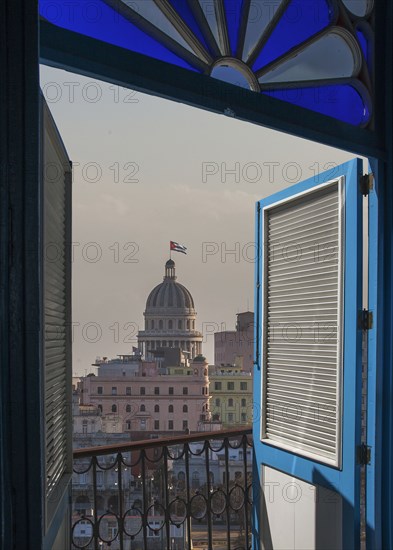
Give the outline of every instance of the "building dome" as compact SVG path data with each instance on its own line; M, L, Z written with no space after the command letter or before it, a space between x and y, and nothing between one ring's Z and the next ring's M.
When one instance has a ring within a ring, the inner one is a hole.
M165 265L165 275L162 283L156 286L149 294L146 304L146 313L150 313L159 308L169 309L194 310L194 303L192 295L186 287L176 281L175 270L175 262L172 260L168 260Z
M145 319L145 328L138 332L138 347L141 353L148 359L153 358L156 351L166 347L179 349L192 360L202 352L203 335L196 328L196 314L193 297L187 288L176 281L175 262L171 259L165 263L165 274L162 282L151 291L147 299L144 315Z

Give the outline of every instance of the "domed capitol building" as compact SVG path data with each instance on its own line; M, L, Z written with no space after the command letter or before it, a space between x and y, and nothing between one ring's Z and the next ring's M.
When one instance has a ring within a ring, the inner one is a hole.
M170 258L165 265L165 274L162 282L151 291L147 299L144 315L145 319L145 330L139 331L138 336L138 347L142 355L147 359L153 358L155 351L161 348L179 348L192 359L202 353L202 333L196 330L196 314L193 297L187 288L178 282L175 272L175 262Z

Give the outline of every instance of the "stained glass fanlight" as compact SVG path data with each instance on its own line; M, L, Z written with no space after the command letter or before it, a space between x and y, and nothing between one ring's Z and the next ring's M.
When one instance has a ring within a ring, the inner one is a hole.
M374 0L90 0L74 3L64 0L40 0L41 17L54 24L97 39L197 72L327 115L353 125L364 127L372 120L373 18Z

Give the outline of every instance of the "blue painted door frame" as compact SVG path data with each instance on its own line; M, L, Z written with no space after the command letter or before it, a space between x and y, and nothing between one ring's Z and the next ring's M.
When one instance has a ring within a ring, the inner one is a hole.
M359 179L362 174L362 161L356 159L338 167L333 178L331 171L295 185L260 201L257 205L257 217L256 238L258 254L256 269L256 288L255 321L257 346L256 363L254 369L254 410L260 413L253 419L253 433L255 460L254 479L254 502L258 501L261 485L261 464L266 465L315 485L320 485L339 493L343 500L343 549L358 548L360 540L356 540L360 524L360 467L356 462L356 449L361 440L361 392L362 332L358 325L358 314L362 307L362 196L360 192ZM343 205L345 224L344 242L343 329L343 378L342 451L341 468L333 467L295 453L289 452L272 445L261 442L261 426L263 405L261 401L261 389L264 383L263 376L263 358L261 346L262 337L264 280L263 257L264 239L263 230L264 226L263 209L275 203L316 187L341 176L345 176ZM259 533L254 534L254 549L260 548L258 539ZM255 519L257 526L261 521L260 517Z

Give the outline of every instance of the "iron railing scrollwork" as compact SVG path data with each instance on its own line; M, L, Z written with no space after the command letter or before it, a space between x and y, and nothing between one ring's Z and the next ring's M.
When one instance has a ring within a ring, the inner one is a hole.
M74 450L72 541L73 548L92 550L189 550L200 548L215 550L249 550L251 546L252 466L252 448L251 429L202 433L84 449Z

